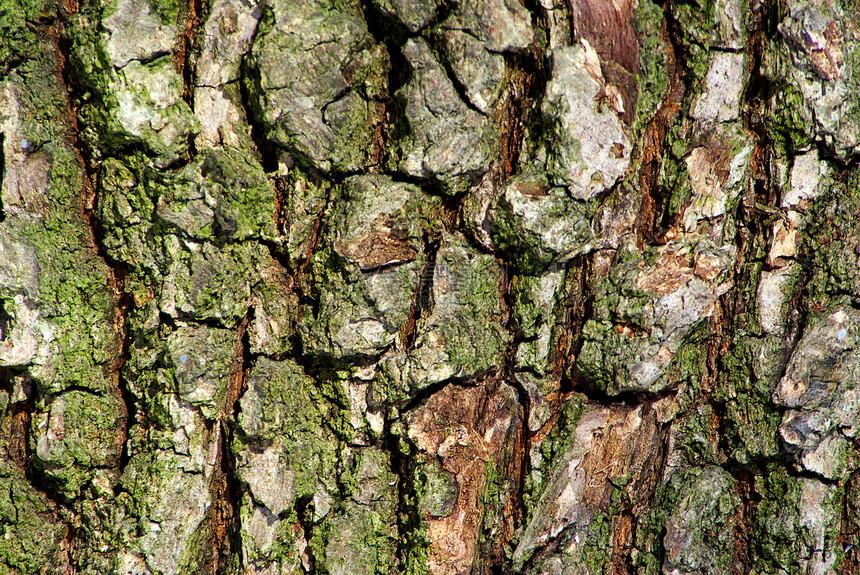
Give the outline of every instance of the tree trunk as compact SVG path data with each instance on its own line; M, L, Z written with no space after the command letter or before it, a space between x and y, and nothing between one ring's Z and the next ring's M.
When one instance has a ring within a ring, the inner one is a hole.
M0 41L0 573L151 574L845 574L858 572L860 385L860 9L848 0L156 0L1 0Z

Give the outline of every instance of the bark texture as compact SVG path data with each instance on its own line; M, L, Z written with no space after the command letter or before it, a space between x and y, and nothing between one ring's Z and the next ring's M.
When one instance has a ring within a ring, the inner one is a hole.
M0 0L0 574L618 575L848 574L860 572L860 8L851 0Z

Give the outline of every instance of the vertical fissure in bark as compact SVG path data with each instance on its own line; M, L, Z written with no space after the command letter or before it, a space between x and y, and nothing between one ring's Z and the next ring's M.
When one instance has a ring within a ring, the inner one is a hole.
M433 52L434 58L444 72L446 77L453 88L459 99L469 110L482 116L487 116L487 113L478 108L469 96L467 87L463 83L458 76L452 65L446 48L440 33L433 31L425 34L424 36Z
M417 505L418 497L415 487L414 464L418 449L406 438L400 438L392 428L393 420L387 419L381 445L389 454L392 473L397 477L397 502L394 514L398 538L395 548L395 557L396 569L401 573L407 573L410 560L409 553L414 548L422 546L423 542L420 538L421 516ZM403 448L408 449L408 453L403 453ZM400 411L405 414L405 409Z
M853 575L857 565L860 542L860 472L854 472L845 483L842 509L842 513L839 537L839 544L846 555L839 575Z
M279 151L275 143L268 139L266 129L257 112L259 106L254 104L248 84L249 81L260 82L259 74L255 74L250 64L248 55L253 47L254 43L259 32L259 24L254 29L253 36L249 43L248 51L242 55L242 60L240 66L241 78L238 82L241 107L250 130L251 139L254 143L260 163L266 173L276 173L279 168Z
M581 387L586 383L576 367L576 360L582 347L582 330L586 322L592 315L592 295L589 288L591 261L591 255L579 255L568 264L565 275L565 287L564 291L567 295L557 312L560 318L558 325L558 333L555 338L553 365L553 377L558 379L560 383L559 393L563 395Z
M754 367L745 361L738 363L725 360L740 346L740 334L750 334L756 327L748 325L750 312L758 308L757 296L760 277L769 243L770 228L767 221L779 199L779 190L772 177L771 166L774 144L763 121L764 106L771 93L770 81L761 71L762 58L768 37L768 21L765 7L759 6L752 10L753 26L746 50L748 63L746 84L741 103L741 119L745 132L752 138L753 150L750 156L751 179L736 210L737 232L735 236L737 258L732 274L732 288L719 299L711 321L713 334L708 345L707 377L702 388L702 400L710 403L720 428L729 419L727 401L716 401L710 397L713 386L731 385L732 378L742 377L752 381L756 379ZM757 556L751 526L757 523L760 498L755 489L755 477L763 474L756 461L740 463L732 457L728 433L722 432L716 444L725 461L723 465L736 480L735 489L741 503L737 510L733 573L747 573L751 569L753 558Z
M129 356L130 340L128 316L133 306L133 300L124 289L125 277L128 271L125 265L113 258L104 247L105 233L101 222L96 216L100 199L98 173L91 156L91 150L81 141L78 114L75 102L82 100L82 88L72 75L67 56L71 52L72 40L55 32L53 39L56 47L57 73L66 91L67 120L69 124L69 140L78 157L78 161L82 169L82 210L83 220L89 231L93 249L107 269L109 287L115 296L114 325L117 340L113 352L113 358L107 366L114 384L112 393L123 408L124 422L121 431L123 437L121 453L116 465L121 474L130 459L129 448L129 431L133 421L137 418L137 400L123 374L125 364ZM59 12L59 19L63 21L76 10L76 5Z
M683 46L679 39L682 33L680 26L671 13L671 3L667 2L663 7L663 21L661 33L665 40L669 81L668 91L656 114L647 124L639 139L640 146L638 160L640 167L638 180L643 199L636 225L639 247L644 247L645 240L657 244L664 244L668 241L665 237L666 232L677 223L678 216L670 213L669 199L672 192L660 185L659 181L667 143L667 131L679 117L683 100L686 92L684 67L686 59Z
M231 426L222 418L216 424L216 433L219 443L215 470L209 482L209 489L213 503L211 508L209 537L208 545L210 553L209 557L202 557L204 565L198 565L213 575L229 575L241 569L241 544L239 520L239 492L240 486L235 474L235 464L230 447L232 440Z
M313 318L319 317L319 309L320 303L318 293L315 293L314 285L309 280L306 270L317 247L321 236L325 217L332 202L332 189L327 187L323 202L323 206L313 224L307 239L305 252L298 262L291 262L288 268L292 282L292 286L298 298L297 316L301 318L302 308L306 306L310 307ZM302 349L302 339L296 337L297 351Z
M436 260L441 241L438 237L425 233L423 239L424 246L423 250L426 260L421 270L412 298L410 312L405 323L399 329L399 347L404 350L409 350L413 346L415 339L419 322L422 318L426 318L431 312L433 304L433 282L436 266Z
M14 389L13 378L21 378L21 390L24 396L23 401L11 401L6 410L6 415L10 424L8 450L8 456L12 463L22 471L28 472L28 462L30 458L30 425L32 414L35 408L34 384L25 370L12 368L3 366L0 370L0 386L9 393L11 400L17 399L13 396Z
M612 575L632 575L636 573L632 558L633 545L635 540L634 534L638 519L633 515L632 504L622 486L614 485L623 498L623 507L613 519L612 531L615 535L612 545L610 556Z
M6 168L5 165L6 164L5 157L5 144L6 134L0 131L0 185L4 181ZM0 197L0 222L3 222L5 219L5 211L3 203Z
M531 399L527 390L517 378L515 372L515 359L517 350L524 339L513 313L515 303L509 287L515 276L515 270L512 265L506 263L503 267L504 274L500 291L500 297L502 304L502 325L510 333L511 342L505 352L501 369L497 376L497 380L513 388L518 405L516 429L504 439L513 442L513 459L508 467L513 473L514 488L509 501L503 507L511 509L512 513L510 530L501 529L501 537L497 544L496 556L499 562L493 569L500 569L508 546L516 531L524 526L528 511L526 502L524 498L525 482L530 470L530 460L528 455L532 446L532 435L528 424L531 414Z
M273 219L278 237L281 241L287 236L287 230L285 223L290 219L288 215L284 213L286 209L289 194L287 178L279 175L270 178L274 193L274 210ZM270 252L273 246L269 246ZM281 253L279 248L276 252Z
M771 80L761 72L761 68L765 42L767 41L767 21L764 7L759 6L753 13L755 20L755 27L752 31L747 48L748 62L748 82L742 101L742 119L744 127L754 140L754 147L751 159L753 173L754 193L752 198L745 198L745 202L752 199L752 205L746 205L747 211L754 210L760 213L770 213L766 208L775 205L778 200L779 186L772 185L771 172L771 160L773 143L763 121L764 106L771 94Z
M512 529L508 532L503 530L502 539L498 541L499 557L504 557L506 549L517 530L525 526L528 515L528 505L525 499L525 482L531 471L529 454L533 446L532 442L533 436L528 424L531 414L532 407L528 392L525 388L510 372L505 378L505 383L514 388L518 405L517 422L516 429L513 433L514 449L514 456L511 468L514 472L513 482L515 486L510 505L513 512L512 523Z
M745 328L749 310L758 308L755 299L760 274L769 242L769 227L765 224L772 208L778 201L778 186L774 185L771 172L771 160L774 145L762 120L763 103L770 95L770 81L760 72L767 31L766 9L760 6L753 13L755 24L747 47L749 63L747 85L743 96L741 115L744 128L753 140L753 150L750 156L752 179L737 209L736 216L738 224L735 240L738 255L733 273L733 288L720 298L718 308L712 319L716 336L712 341L713 375L728 378L733 368L722 363L725 352L733 347L739 329Z
M495 185L500 186L510 177L518 174L520 170L520 157L527 133L533 141L540 138L540 110L549 77L545 47L539 39L548 29L545 11L535 0L529 0L523 3L531 16L535 39L527 52L504 53L508 78L507 97L494 114L500 132L499 143L499 162L492 174Z
M313 498L307 496L296 499L295 507L297 520L302 530L302 534L305 541L305 547L303 551L306 557L306 564L302 563L305 571L308 575L314 575L317 573L316 568L317 559L316 559L311 542L314 535L314 523L313 519L314 509Z
M233 354L233 374L220 406L217 424L220 443L218 450L216 469L210 481L210 491L213 500L212 531L212 573L219 575L227 575L241 569L241 528L239 511L240 507L241 487L236 471L236 461L231 447L235 430L236 412L239 399L246 389L246 377L252 365L248 327L254 318L254 308L250 306L237 328Z
M360 7L369 32L372 38L386 49L389 65L387 81L388 93L382 104L382 112L374 136L374 149L369 168L375 170L388 164L389 154L387 143L400 137L400 131L405 122L404 113L394 96L399 89L406 85L411 76L411 69L402 51L402 47L410 37L414 36L402 23L383 14L371 0L360 0ZM449 9L442 7L437 14L433 21L439 21L441 12L446 18Z
M196 64L194 60L194 52L199 48L196 44L199 32L198 27L204 20L204 0L188 0L184 10L185 24L181 33L177 40L177 47L172 56L174 67L183 80L183 98L193 109L194 103L195 80Z

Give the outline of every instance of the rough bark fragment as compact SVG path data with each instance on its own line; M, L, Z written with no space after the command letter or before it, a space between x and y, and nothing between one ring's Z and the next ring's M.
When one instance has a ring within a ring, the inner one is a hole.
M485 504L482 495L497 475L506 478L511 471L505 468L506 461L501 457L506 447L504 442L509 439L509 428L513 425L518 414L513 389L486 382L475 388L447 387L430 397L426 403L407 416L408 437L418 448L418 474L427 478L423 489L426 494L420 503L429 544L427 569L432 574L451 574L468 572L477 559L477 544Z
M0 494L0 571L15 573L368 573L560 574L851 573L857 570L857 350L860 298L856 88L859 18L850 1L741 2L542 0L365 0L164 2L123 0L94 3L0 0Z

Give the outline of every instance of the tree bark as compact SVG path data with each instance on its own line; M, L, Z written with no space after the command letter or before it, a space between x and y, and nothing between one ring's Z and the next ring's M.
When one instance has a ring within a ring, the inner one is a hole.
M858 572L860 383L860 99L860 10L848 0L303 0L0 0L0 573L235 574L845 574Z

